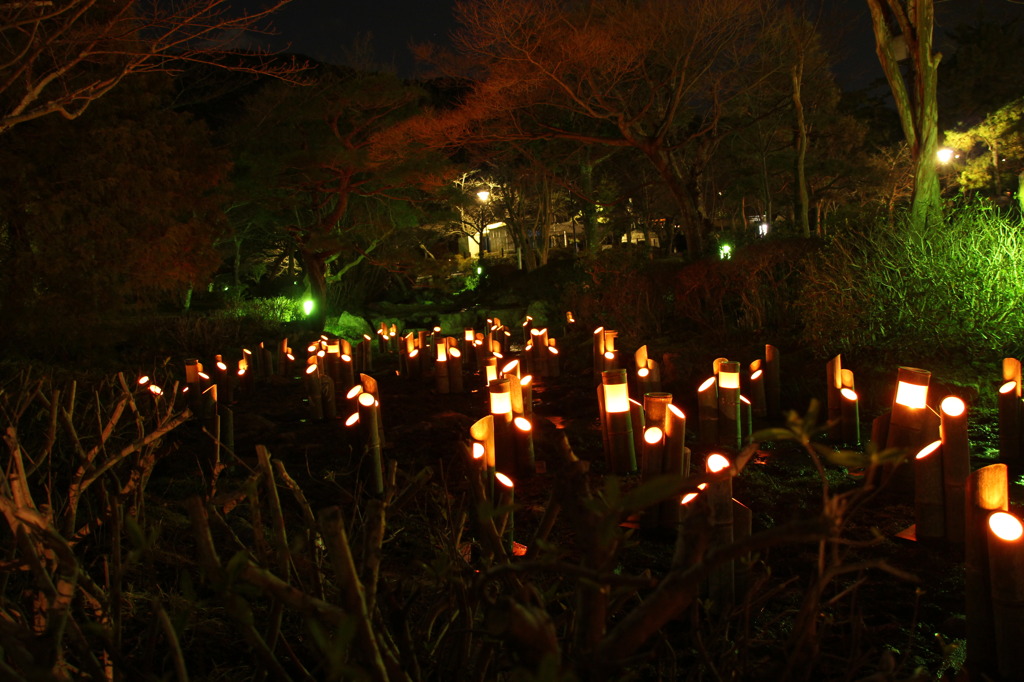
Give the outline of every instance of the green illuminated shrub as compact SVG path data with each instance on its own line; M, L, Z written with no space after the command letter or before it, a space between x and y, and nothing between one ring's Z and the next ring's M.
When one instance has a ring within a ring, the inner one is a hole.
M804 319L804 340L822 354L883 350L891 356L913 357L932 356L968 351L974 355L1008 353L1018 344L1024 330L1024 321L1019 312L1024 303L1024 237L1018 223L978 205L961 207L948 217L944 228L918 229L904 219L892 230L880 224L870 231L853 231L837 236L809 271L800 304Z

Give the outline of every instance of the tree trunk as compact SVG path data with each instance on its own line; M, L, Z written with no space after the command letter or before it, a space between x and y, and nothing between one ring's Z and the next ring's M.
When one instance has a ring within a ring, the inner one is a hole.
M588 159L580 164L581 186L584 197L584 202L581 210L584 233L584 247L587 251L594 252L600 250L599 228L597 217L596 204L594 203L593 166Z
M810 238L809 201L806 173L806 156L808 143L807 131L801 94L804 60L802 50L798 57L798 63L792 67L793 100L796 117L796 148L795 171L796 187L795 218L801 229L801 234L805 237Z
M300 255L305 271L309 297L313 303L313 310L306 320L311 331L319 333L323 331L326 323L327 310L326 261L321 253L300 249Z
M892 92L904 134L909 146L914 170L914 188L912 197L911 216L914 225L920 227L937 225L942 219L941 192L936 161L938 130L937 101L937 72L941 55L933 52L934 0L867 0L871 15L878 57ZM908 56L911 62L912 91L907 85L899 65L899 59L893 47L895 37L891 31L888 19L883 10L883 1L895 19L907 46Z

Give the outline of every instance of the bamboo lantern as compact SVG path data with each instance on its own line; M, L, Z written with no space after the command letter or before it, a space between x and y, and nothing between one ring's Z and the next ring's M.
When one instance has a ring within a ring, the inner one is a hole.
M646 425L646 419L644 409L642 404L634 399L629 398L630 410L631 429L634 441L634 458L638 457L643 447L643 436ZM635 465L630 471L631 474L637 470Z
M740 428L741 443L747 443L752 435L753 431L753 420L752 403L747 397L741 394L740 397L741 430Z
M227 364L223 360L221 356L217 354L215 362L214 380L218 387L218 394L220 402L227 404L234 402L233 393L233 385L232 378L229 373Z
M354 411L358 411L358 407L359 403L358 398L363 391L363 387L359 384L355 384L345 393L345 404L348 409Z
M369 480L368 485L370 493L376 496L384 495L384 482L382 454L379 426L380 420L379 403L372 394L364 391L358 396L359 412L359 423L364 442L364 453L367 458L369 473Z
M986 674L994 678L997 656L993 613L990 592L990 570L988 546L988 518L994 511L1007 511L1009 502L1008 481L1008 472L1006 464L998 463L979 468L968 476L965 493L965 580L967 640L966 665L973 677Z
M940 450L943 441L936 440L923 448L917 453L913 464L915 480L914 491L915 497L914 501L916 525L916 539L921 540L939 540L945 538L945 509L943 472L942 468L943 460Z
M533 414L533 387L533 375L527 375L519 378L519 391L521 406L520 416L529 417Z
M765 362L764 366L765 378L766 405L769 417L774 418L781 414L782 409L781 402L781 354L775 346L766 343L765 350Z
M513 556L514 552L514 484L511 478L504 473L496 472L495 477L499 494L497 509L505 509L501 515L497 530L504 549L509 557Z
M964 542L965 524L965 488L967 479L971 471L969 448L967 410L965 402L957 396L948 396L940 402L940 436L942 443L942 454L946 519L945 527L947 541L960 544Z
M532 329L527 344L530 349L528 355L530 362L530 372L539 377L544 377L549 376L549 371L547 366L549 358L548 345L549 340L547 327L539 329Z
M739 450L742 442L740 413L740 362L726 361L719 365L718 379L719 445L732 450Z
M717 375L708 378L697 388L698 398L698 436L700 444L704 446L712 446L716 444L718 437L718 402Z
M535 455L532 431L533 427L530 420L521 416L516 416L513 421L512 433L515 447L516 469L520 477L526 477L534 473L536 468Z
M470 327L465 327L463 333L463 335L460 340L459 348L463 355L469 356L469 353L473 350L475 341L475 330Z
M487 487L485 484L485 478L487 475L487 455L484 443L473 441L469 451L470 457L469 476L476 480L470 480L471 491L480 490L485 496ZM477 500L478 503L483 500Z
M625 370L618 369L602 372L601 376L602 384L600 388L606 436L606 457L609 467L609 472L613 474L627 474L636 470L635 444L632 429L631 407L628 392L627 374Z
M840 392L841 404L840 420L841 426L841 439L844 444L854 447L859 446L861 441L860 436L859 396L852 388L842 388Z
M511 380L507 378L500 378L490 383L488 387L490 408L490 413L494 421L494 431L496 466L497 470L507 471L519 475L516 467L515 448L512 434L513 420L511 390Z
M518 379L520 375L520 363L518 359L513 359L501 367L499 374L498 376Z
M490 384L498 379L498 358L492 354L484 359L483 365L484 370L483 377L485 386L489 386Z
M201 400L200 396L202 391L200 384L200 375L202 372L202 365L197 358L189 358L184 361L186 386L185 388L188 405L194 415L199 416Z
M494 419L492 415L488 415L475 422L470 428L471 439L483 449L484 488L488 499L494 501L494 481L496 470Z
M664 430L659 426L652 426L645 429L643 436L643 446L639 466L642 480L647 481L663 473L666 440Z
M667 432L669 419L669 406L672 400L672 394L663 392L648 392L643 395L643 404L646 419L644 423L650 426L658 426L663 432Z
M705 494L708 500L711 529L710 544L715 547L727 546L733 542L733 507L731 471L732 463L724 454L712 453L705 460L706 471L710 474L718 474L708 484ZM735 596L734 571L734 562L729 561L712 570L708 577L709 596L713 602L723 607L733 603Z
M826 366L827 388L827 405L828 421L831 425L829 429L829 436L833 441L841 438L843 429L842 418L842 398L841 394L842 384L842 378L841 353L830 359Z
M767 408L765 388L764 371L761 360L757 359L750 363L749 367L750 371L748 382L749 386L748 390L752 407L752 415L757 418L763 418L767 416Z
M1021 413L1020 384L1019 380L1011 379L1003 383L999 388L998 407L999 460L1008 464L1015 464L1020 460L1021 442L1020 434L1021 430Z
M1020 649L1024 634L1024 524L1014 515L1004 511L995 511L988 518L988 543L990 590L997 659L997 671L1000 679L1006 682L1019 682L1024 679L1024 670L1020 663Z
M360 374L359 378L363 391L371 394L376 402L377 423L378 431L378 438L382 446L386 442L385 437L383 423L382 412L380 404L380 397L377 380L368 374Z
M548 354L546 364L547 376L552 377L560 377L560 351L554 344L554 339L550 339L547 349Z
M448 350L446 344L438 344L436 347L436 357L434 367L435 388L438 394L448 394L450 391L450 378L448 366Z
M667 408L667 422L665 430L665 444L662 468L662 473L683 477L688 476L690 468L690 450L685 447L686 427L686 419L682 410L670 403ZM674 508L674 501L666 501L661 508L661 516L664 526L670 526L678 521L679 510Z
M203 372L199 372L198 376L200 381L199 386L201 390L198 403L198 417L205 419L210 419L216 414L218 399L217 386L210 381L210 377Z
M324 417L322 394L322 389L320 378L319 368L315 363L307 364L304 380L310 412L310 418L314 421L322 421Z
M910 367L900 367L898 371L896 391L890 416L886 444L888 448L898 447L916 449L921 446L920 440L924 422L930 372Z
M447 347L447 365L449 386L449 390L453 393L462 393L464 390L462 352L456 347Z

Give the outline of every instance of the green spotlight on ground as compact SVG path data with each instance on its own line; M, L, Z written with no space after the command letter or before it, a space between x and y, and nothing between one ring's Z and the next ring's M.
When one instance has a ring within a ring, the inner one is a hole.
M731 257L731 253L732 249L731 245L727 244L722 244L719 248L719 253L720 259L727 259Z

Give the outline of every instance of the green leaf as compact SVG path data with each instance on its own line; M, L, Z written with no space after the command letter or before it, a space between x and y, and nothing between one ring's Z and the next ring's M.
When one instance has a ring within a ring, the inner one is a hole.
M751 442L772 441L796 440L800 437L792 429L777 427L762 429L755 432L751 435Z
M644 509L670 498L674 494L678 493L682 485L683 477L675 474L665 474L654 477L629 491L622 497L622 509L627 513Z

